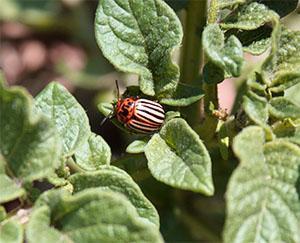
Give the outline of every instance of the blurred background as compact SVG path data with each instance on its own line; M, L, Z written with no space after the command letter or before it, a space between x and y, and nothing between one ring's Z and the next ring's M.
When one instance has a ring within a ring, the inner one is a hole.
M166 242L219 242L224 219L224 194L229 176L237 161L228 162L219 158L219 164L213 167L217 191L214 197L209 198L189 192L174 189L154 180L150 175L143 155L131 155L125 154L126 146L137 137L121 131L108 121L103 126L99 126L103 117L97 109L97 104L101 101L113 100L115 96L115 79L119 80L122 92L126 86L137 84L137 76L117 72L113 67L102 55L96 43L94 35L94 17L98 2L97 0L1 0L0 13L0 67L4 73L9 85L22 85L34 96L40 92L48 83L55 80L61 83L70 90L87 112L92 130L103 137L111 147L113 155L113 164L123 168L130 173L140 185L144 193L152 202L158 210L161 218L161 230ZM235 100L236 92L242 83L243 78L226 80L219 85L219 96L221 107L231 110ZM300 31L300 16L297 10L281 20L290 28ZM175 1L167 1L177 13L180 19L184 19L186 0L179 0ZM243 77L251 70L251 66L263 58L246 55L247 63ZM221 156L216 151L215 158Z

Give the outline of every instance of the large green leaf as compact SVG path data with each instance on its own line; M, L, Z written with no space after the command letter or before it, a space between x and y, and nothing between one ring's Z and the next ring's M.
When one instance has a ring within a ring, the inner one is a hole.
M158 180L175 187L203 193L207 195L213 195L214 191L211 170L211 162L209 154L199 137L197 133L190 128L186 121L180 118L172 119L164 125L159 134L155 134L150 140L145 148L145 152L148 162L148 166L153 176Z
M88 118L84 110L72 95L63 86L55 82L51 82L36 98L36 105L37 109L47 116L55 125L58 132L63 143L63 152L65 156L72 155L76 149L83 145L87 140L90 134L90 129L89 125Z
M0 149L2 156L1 160L5 161L8 171L10 171L11 175L18 178L20 183L23 181L30 181L42 178L59 166L60 142L56 133L56 131L48 119L33 112L32 109L32 100L29 94L24 89L15 87L11 88L6 88L0 84L0 111L1 115L0 134Z
M239 151L238 155L242 163L238 167L234 172L230 180L226 194L227 206L227 216L224 233L224 242L300 242L300 215L299 192L298 187L300 175L300 148L288 142L280 141L274 141L267 143L260 148L263 152L263 157L261 157L261 152L256 149L250 151L247 146L248 142L243 146L234 147L235 151ZM257 141L257 133L260 128L252 127L242 132L247 134L249 140ZM244 141L235 141L235 144L242 144ZM237 140L246 136L240 135L235 139ZM259 159L254 161L253 157Z
M78 173L74 175L69 178L70 182L73 184L75 193L83 190L87 188L97 188L105 190L109 190L123 194L132 204L136 209L140 217L159 226L159 217L157 211L147 198L143 194L138 186L126 172L116 167L110 166L103 166L96 172L82 173Z
M23 241L23 229L21 225L15 220L6 220L1 222L0 223L0 242L3 243L22 243Z
M25 190L20 186L22 185L17 185L17 183L15 182L6 175L4 174L0 174L0 186L1 184L0 191L0 204L3 203L8 202L15 199L20 197L24 195L25 194Z
M175 90L179 77L179 68L171 61L171 53L174 48L180 45L182 37L182 30L180 22L171 8L162 0L137 1L133 0L101 0L99 4L96 15L95 24L95 33L98 44L106 58L118 69L125 72L135 73L139 75L140 85L142 92L148 95L154 95L165 96L161 93L169 93Z
M33 243L38 242L42 243L62 242L155 242L162 242L162 238L157 227L152 224L141 219L138 215L135 209L125 197L117 193L91 188L77 193L73 196L63 193L56 197L56 202L49 202L53 205L41 204L35 208L32 214L26 230L27 243ZM45 236L40 233L45 231Z
M88 139L80 148L76 150L75 155L75 159L77 164L82 168L86 170L96 170L102 165L108 165L110 162L111 156L111 152L110 148L103 138L100 136L93 133L91 133L89 138Z
M215 24L211 24L204 29L202 38L203 48L205 53L208 58L208 60L221 69L224 70L224 77L236 77L240 75L241 69L244 62L242 46L239 40L234 36L230 36L225 43L224 35L222 31L219 26L220 25ZM206 70L206 72L210 71L211 72L215 72L214 67L210 70Z

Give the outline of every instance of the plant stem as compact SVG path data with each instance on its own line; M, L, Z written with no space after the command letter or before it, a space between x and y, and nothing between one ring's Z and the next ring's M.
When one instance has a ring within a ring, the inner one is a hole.
M213 109L218 109L219 105L218 99L218 95L217 84L209 84L203 83L202 89L203 88L205 94L204 99L204 114L205 120L197 130L198 133L201 134L201 138L205 140L207 143L214 137L216 130L218 122L218 120L213 116L211 108L211 104L213 104ZM216 22L218 18L218 0L211 0L208 12L208 17L207 22L208 24L212 24Z
M210 6L209 6L207 22L208 24L212 24L216 22L218 17L218 10L219 12L218 5L218 0L211 0L210 2Z
M206 113L209 112L209 107L211 101L214 105L215 109L218 109L219 104L218 99L218 91L217 84L211 85L203 84L203 88L205 92L204 107ZM218 0L211 0L210 3L208 11L207 22L209 24L213 24L217 21L218 17Z
M212 103L213 103L215 109L218 109L218 101L217 84L213 85L208 85L204 83L203 85L203 89L205 92L205 99L204 104L205 112L209 114L211 112L209 108L211 102ZM216 22L217 21L218 13L218 0L211 0L208 12L208 17L207 22L208 24L212 24Z
M184 37L182 49L182 54L180 62L180 66L181 73L180 80L182 83L186 83L190 84L194 83L199 75L199 71L202 64L203 58L201 51L201 34L205 26L206 22L205 14L206 10L206 1L190 0L187 7L186 16L184 27Z
M85 172L85 170L78 166L72 158L71 157L67 159L66 163L68 167L69 167L71 171L75 173L76 172Z
M199 75L201 68L203 64L203 56L201 42L201 34L206 24L206 8L207 6L206 1L190 0L186 10L186 13L184 21L184 37L182 49L181 53L180 68L181 71L180 82L192 85L199 85ZM186 118L189 124L193 127L200 122L200 101L188 107L183 109L182 108L182 113Z

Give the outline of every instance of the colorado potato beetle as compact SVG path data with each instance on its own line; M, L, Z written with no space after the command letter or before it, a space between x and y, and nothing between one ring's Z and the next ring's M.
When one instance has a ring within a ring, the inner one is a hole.
M121 98L119 94L119 88L117 82L116 82L118 94L118 99L115 108L115 114L119 122L123 124L128 129L138 133L152 133L160 129L164 121L165 117L165 113L162 105L157 102L147 99L136 97Z

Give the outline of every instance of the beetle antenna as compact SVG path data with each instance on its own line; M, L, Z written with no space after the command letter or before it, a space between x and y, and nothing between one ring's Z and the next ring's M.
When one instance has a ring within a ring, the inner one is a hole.
M120 98L120 94L119 89L118 80L115 80L117 91L117 96L119 100Z
M106 117L101 121L100 126L100 127L104 125L104 124L108 119L108 117Z
M115 116L114 112L110 112L112 113L108 113L110 114L107 116L101 121L100 126L100 127L104 125L105 122L109 119L111 119L115 117Z

